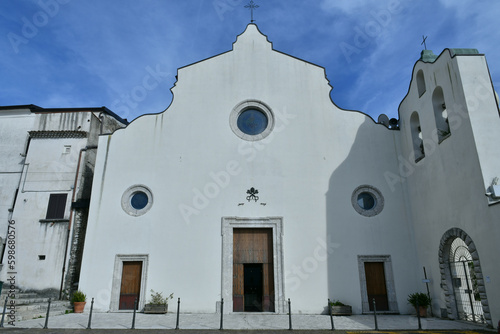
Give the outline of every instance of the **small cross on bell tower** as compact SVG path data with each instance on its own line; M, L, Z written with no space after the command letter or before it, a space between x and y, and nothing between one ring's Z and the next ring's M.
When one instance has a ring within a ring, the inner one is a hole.
M427 50L426 44L426 40L428 36L422 36L423 40L424 41L420 44L423 45L424 45L424 49Z
M251 12L251 22L252 24L255 20L253 18L253 13L254 9L260 8L259 7L259 6L255 4L253 0L251 0L249 4L245 6L245 8L249 8Z

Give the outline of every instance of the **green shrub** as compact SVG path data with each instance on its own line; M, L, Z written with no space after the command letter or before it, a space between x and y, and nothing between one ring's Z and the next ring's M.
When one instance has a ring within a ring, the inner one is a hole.
M346 305L338 300L330 302L330 306L346 306Z
M407 300L412 306L416 307L418 301L418 305L423 307L427 307L431 304L431 300L427 294L418 292L409 295Z
M156 292L153 290L151 290L151 298L149 303L151 304L158 305L166 305L168 304L168 300L173 298L173 293L172 293L167 297L163 297L162 292Z
M86 300L86 295L82 292L78 290L74 292L71 300L73 303L76 302L85 302Z

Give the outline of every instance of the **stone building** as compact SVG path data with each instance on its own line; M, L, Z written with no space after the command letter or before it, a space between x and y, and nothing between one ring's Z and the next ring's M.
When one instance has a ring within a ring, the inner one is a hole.
M63 298L78 280L89 206L94 165L99 135L109 133L127 125L127 121L122 119L106 108L65 108L49 109L31 105L0 107L0 129L1 139L0 150L2 157L0 164L0 235L3 242L2 255L1 276L7 289L13 282L19 291L33 291L40 295Z

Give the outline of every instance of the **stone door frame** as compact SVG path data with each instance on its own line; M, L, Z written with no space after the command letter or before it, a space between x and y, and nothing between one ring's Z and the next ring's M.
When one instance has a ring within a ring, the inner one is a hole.
M389 307L389 311L380 311L380 313L398 313L398 305L396 295L392 265L391 255L358 255L358 268L359 272L361 293L362 301L362 313L370 313L369 303L372 303L368 299L366 280L366 276L364 264L366 262L380 262L384 263L384 267L385 281L388 301Z
M439 261L441 278L441 285L445 298L446 313L449 318L456 319L458 318L457 309L449 263L449 255L451 244L455 238L461 238L466 244L473 261L475 274L478 279L478 287L485 320L488 325L493 326L492 319L487 298L486 289L483 278L481 266L477 249L471 237L466 232L459 228L452 228L444 233L440 241L438 257L439 257Z
M140 291L140 298L138 302L138 310L143 310L146 300L146 287L149 257L148 255L136 254L138 255L131 255L117 254L115 257L111 295L110 308L110 312L130 312L130 310L119 310L119 304L121 283L123 268L123 262L134 261L142 262L141 282Z
M222 217L222 226L221 230L222 238L222 286L221 297L224 298L224 313L233 313L233 294L232 290L233 284L233 229L238 228L268 228L272 229L273 246L273 263L274 277L275 299L275 313L280 314L286 313L284 292L283 243L283 217L277 217L253 218L233 217Z

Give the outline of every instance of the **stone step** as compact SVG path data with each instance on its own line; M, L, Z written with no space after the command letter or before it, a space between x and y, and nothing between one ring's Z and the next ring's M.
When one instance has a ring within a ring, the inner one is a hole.
M40 303L24 304L20 305L16 303L16 310L28 310L26 311L33 310L39 310L41 309L46 310L48 306L48 303ZM61 301L53 301L55 302L51 302L51 310L56 309L67 309L71 308L71 304L69 302Z
M44 312L25 312L20 314L16 314L16 321L30 320L35 319L42 318L46 318L46 311ZM56 310L52 311L52 308L49 315L49 318L53 316L63 315L69 312L66 311L68 310Z
M14 299L16 305L21 306L19 305L24 305L41 304L48 304L48 302L49 298L39 298L21 299L16 299L18 298ZM8 303L12 302L11 301L11 299L9 299Z
M33 299L38 298L38 295L35 293L16 293L15 295L15 299ZM1 295L0 294L0 299L1 301L5 301L5 299L8 295L8 293L3 291Z
M37 303L18 305L16 299L16 306L15 310L16 316L16 321L29 320L37 318L45 318L47 311L48 303ZM66 314L72 311L72 307L69 301L55 301L51 303L49 316Z
M10 301L14 301L15 305L15 309L16 321L20 321L46 317L49 298L45 296L32 292L28 292L16 291L14 299L8 298L8 305L12 305ZM50 316L61 315L72 311L72 307L69 301L63 301L52 298L50 308ZM5 302L5 299L8 295L8 291L3 290L0 296L0 314L3 310L3 306ZM6 312L10 312L8 308Z

